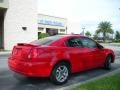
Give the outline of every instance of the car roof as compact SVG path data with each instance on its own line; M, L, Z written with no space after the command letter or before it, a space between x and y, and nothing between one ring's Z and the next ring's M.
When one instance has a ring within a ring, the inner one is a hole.
M55 35L57 36L61 36L61 38L65 38L74 37L87 37L79 34L67 34L65 35Z
M53 45L58 45L58 42L62 42L61 43L66 40L71 38L75 38L76 36L76 38L83 37L87 37L79 34L68 34L66 35L58 35L50 36L50 38L55 38L55 39L50 45L50 46Z

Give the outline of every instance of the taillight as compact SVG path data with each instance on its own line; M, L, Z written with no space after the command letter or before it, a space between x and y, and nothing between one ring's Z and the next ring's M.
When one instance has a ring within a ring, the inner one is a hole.
M16 46L14 46L12 51L12 55L16 55L18 52L16 48Z
M12 55L14 55L15 47L15 45L12 50Z
M28 58L37 58L39 53L38 50L39 49L33 48L35 49L31 49L29 55L28 53Z

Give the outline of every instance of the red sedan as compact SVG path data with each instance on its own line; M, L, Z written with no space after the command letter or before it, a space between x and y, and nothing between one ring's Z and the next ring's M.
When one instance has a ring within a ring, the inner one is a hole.
M103 67L106 69L111 69L111 63L113 63L115 58L114 52L113 51L109 49L105 49L104 47L93 40L87 37L78 35L55 35L57 36L52 36L37 40L30 43L19 43L13 47L12 55L9 57L8 64L10 69L15 72L26 77L50 77L51 81L56 84L62 84L66 82L71 73L73 73L87 70L99 67Z

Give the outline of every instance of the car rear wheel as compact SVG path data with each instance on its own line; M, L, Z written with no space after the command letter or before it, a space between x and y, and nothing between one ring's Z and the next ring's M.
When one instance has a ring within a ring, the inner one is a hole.
M112 58L109 54L109 56L107 56L104 67L105 69L110 70L111 68L111 64Z
M53 69L52 74L51 72L51 77L50 78L53 83L58 85L63 84L66 82L67 82L68 78L70 74L70 70L69 65L63 62L64 63L60 63L56 65Z

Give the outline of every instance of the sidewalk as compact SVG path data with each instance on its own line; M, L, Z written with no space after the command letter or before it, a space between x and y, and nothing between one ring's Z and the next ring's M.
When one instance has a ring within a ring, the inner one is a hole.
M120 46L120 43L110 43L110 45L119 46Z
M109 45L116 46L120 47L120 43L99 43L102 45Z
M12 53L12 51L0 51L0 55L8 55Z

